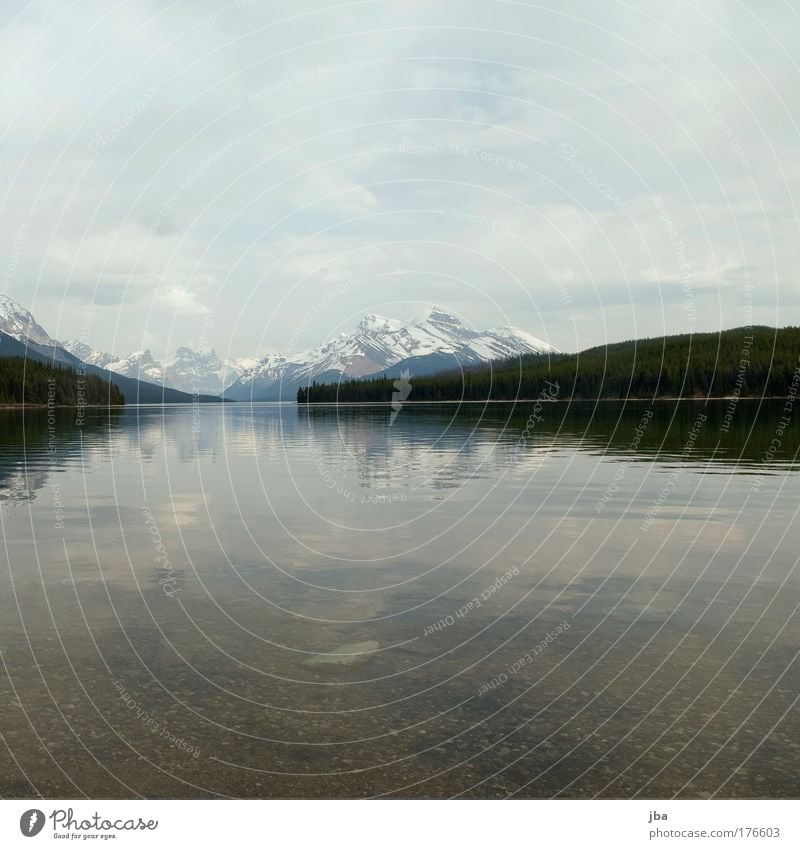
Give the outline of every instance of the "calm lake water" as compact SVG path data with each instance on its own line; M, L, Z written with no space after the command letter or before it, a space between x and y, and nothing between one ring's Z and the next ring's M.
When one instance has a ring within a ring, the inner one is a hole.
M696 403L518 404L468 407L407 405L394 420L390 407L209 406L92 411L79 428L73 411L1 412L0 497L3 537L0 577L0 794L5 797L577 797L797 797L800 760L800 623L798 419L782 420L784 401Z

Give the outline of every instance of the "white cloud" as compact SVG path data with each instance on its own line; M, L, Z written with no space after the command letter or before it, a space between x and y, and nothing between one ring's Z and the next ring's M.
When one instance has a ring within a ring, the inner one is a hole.
M176 313L183 316L191 316L206 315L210 313L210 309L199 301L197 294L181 286L171 286L165 291L156 296L156 301L159 307L168 313Z
M800 176L797 148L800 99L797 15L781 3L749 8L722 3L612 5L576 0L552 8L452 0L434 4L362 4L357 12L310 2L241 3L207 0L167 8L153 0L113 10L85 4L54 20L55 0L38 0L11 22L0 62L4 119L0 177L8 192L0 209L0 250L17 258L9 291L60 337L79 336L87 301L93 304L95 347L116 350L130 337L187 341L196 337L198 318L214 314L214 347L240 355L306 342L362 312L395 310L401 317L426 300L450 305L476 324L498 324L506 317L566 349L630 336L632 327L649 334L687 330L682 265L689 269L699 330L742 323L740 287L756 285L754 321L782 324L796 321L800 256L793 188ZM356 276L369 281L334 300L298 341L294 331L328 286ZM15 235L24 222L29 237L15 250ZM565 143L577 153L569 162L557 152ZM434 147L430 153L408 154L409 145ZM473 222L502 221L501 231ZM653 202L660 195L670 226Z

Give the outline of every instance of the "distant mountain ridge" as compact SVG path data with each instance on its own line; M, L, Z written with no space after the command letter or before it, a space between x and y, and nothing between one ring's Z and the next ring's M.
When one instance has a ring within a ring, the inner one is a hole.
M198 400L213 402L220 399L211 394L193 395L142 380L130 378L108 369L94 362L88 362L68 350L50 336L36 321L31 313L19 305L6 295L0 293L0 357L21 357L39 362L65 365L90 375L94 375L113 382L123 394L127 403L189 403Z
M249 400L258 401L295 400L298 388L314 382L335 382L345 379L394 374L407 370L413 375L426 375L449 369L458 369L529 354L558 353L557 348L523 330L508 325L480 331L472 328L441 307L434 307L412 321L404 322L374 314L365 315L351 333L342 333L320 345L300 352L271 354L263 358L221 359L213 350L197 351L183 345L172 357L160 363L147 348L124 357L94 349L84 341L68 340L62 343L51 338L30 313L5 296L0 296L0 333L25 344L15 355L28 355L70 365L82 364L94 373L111 373L126 396L137 396L142 401L160 401L159 393L175 401L189 401L199 393L238 401Z
M245 370L252 367L258 362L257 358L221 360L213 350L199 352L184 346L178 348L175 355L163 363L156 360L149 349L140 350L126 357L120 357L111 353L96 351L86 344L76 340L66 340L62 347L86 363L96 365L121 375L158 384L184 392L200 392L221 396L226 387L235 382Z
M254 367L247 370L225 391L225 397L234 400L295 400L298 388L314 382L335 382L344 378L366 377L407 368L415 375L428 374L450 368L460 368L521 355L558 352L554 346L518 328L507 326L481 331L468 328L461 320L439 307L433 307L420 317L407 323L372 314L365 316L352 334L341 334L316 348L295 354L279 354L266 357Z
M439 307L434 307L417 319L408 323L373 314L365 315L352 333L343 333L314 348L295 353L275 353L262 358L221 360L213 351L199 352L187 347L180 347L174 357L162 363L154 359L150 350L139 351L126 357L95 351L85 344L72 340L63 343L63 347L84 361L126 376L144 380L187 392L202 391L222 395L227 399L263 401L294 400L299 387L313 381L333 381L346 377L360 377L408 368L413 374L428 374L448 368L463 367L529 353L555 353L558 349L521 329L508 326L482 331L472 330L457 318Z

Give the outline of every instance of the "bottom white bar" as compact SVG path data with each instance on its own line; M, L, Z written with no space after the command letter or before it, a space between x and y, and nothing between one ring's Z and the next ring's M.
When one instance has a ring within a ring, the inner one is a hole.
M324 847L328 849L387 849L415 847L560 847L727 846L798 847L800 802L794 801L456 801L97 801L55 801L0 801L0 846L33 846L39 841L153 847L215 846L236 847Z

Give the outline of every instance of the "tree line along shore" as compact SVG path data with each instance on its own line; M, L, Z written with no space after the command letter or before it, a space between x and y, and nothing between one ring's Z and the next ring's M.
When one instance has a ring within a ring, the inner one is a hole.
M115 383L96 375L84 374L70 367L18 357L0 358L0 407L43 407L120 406L125 404L125 397Z

